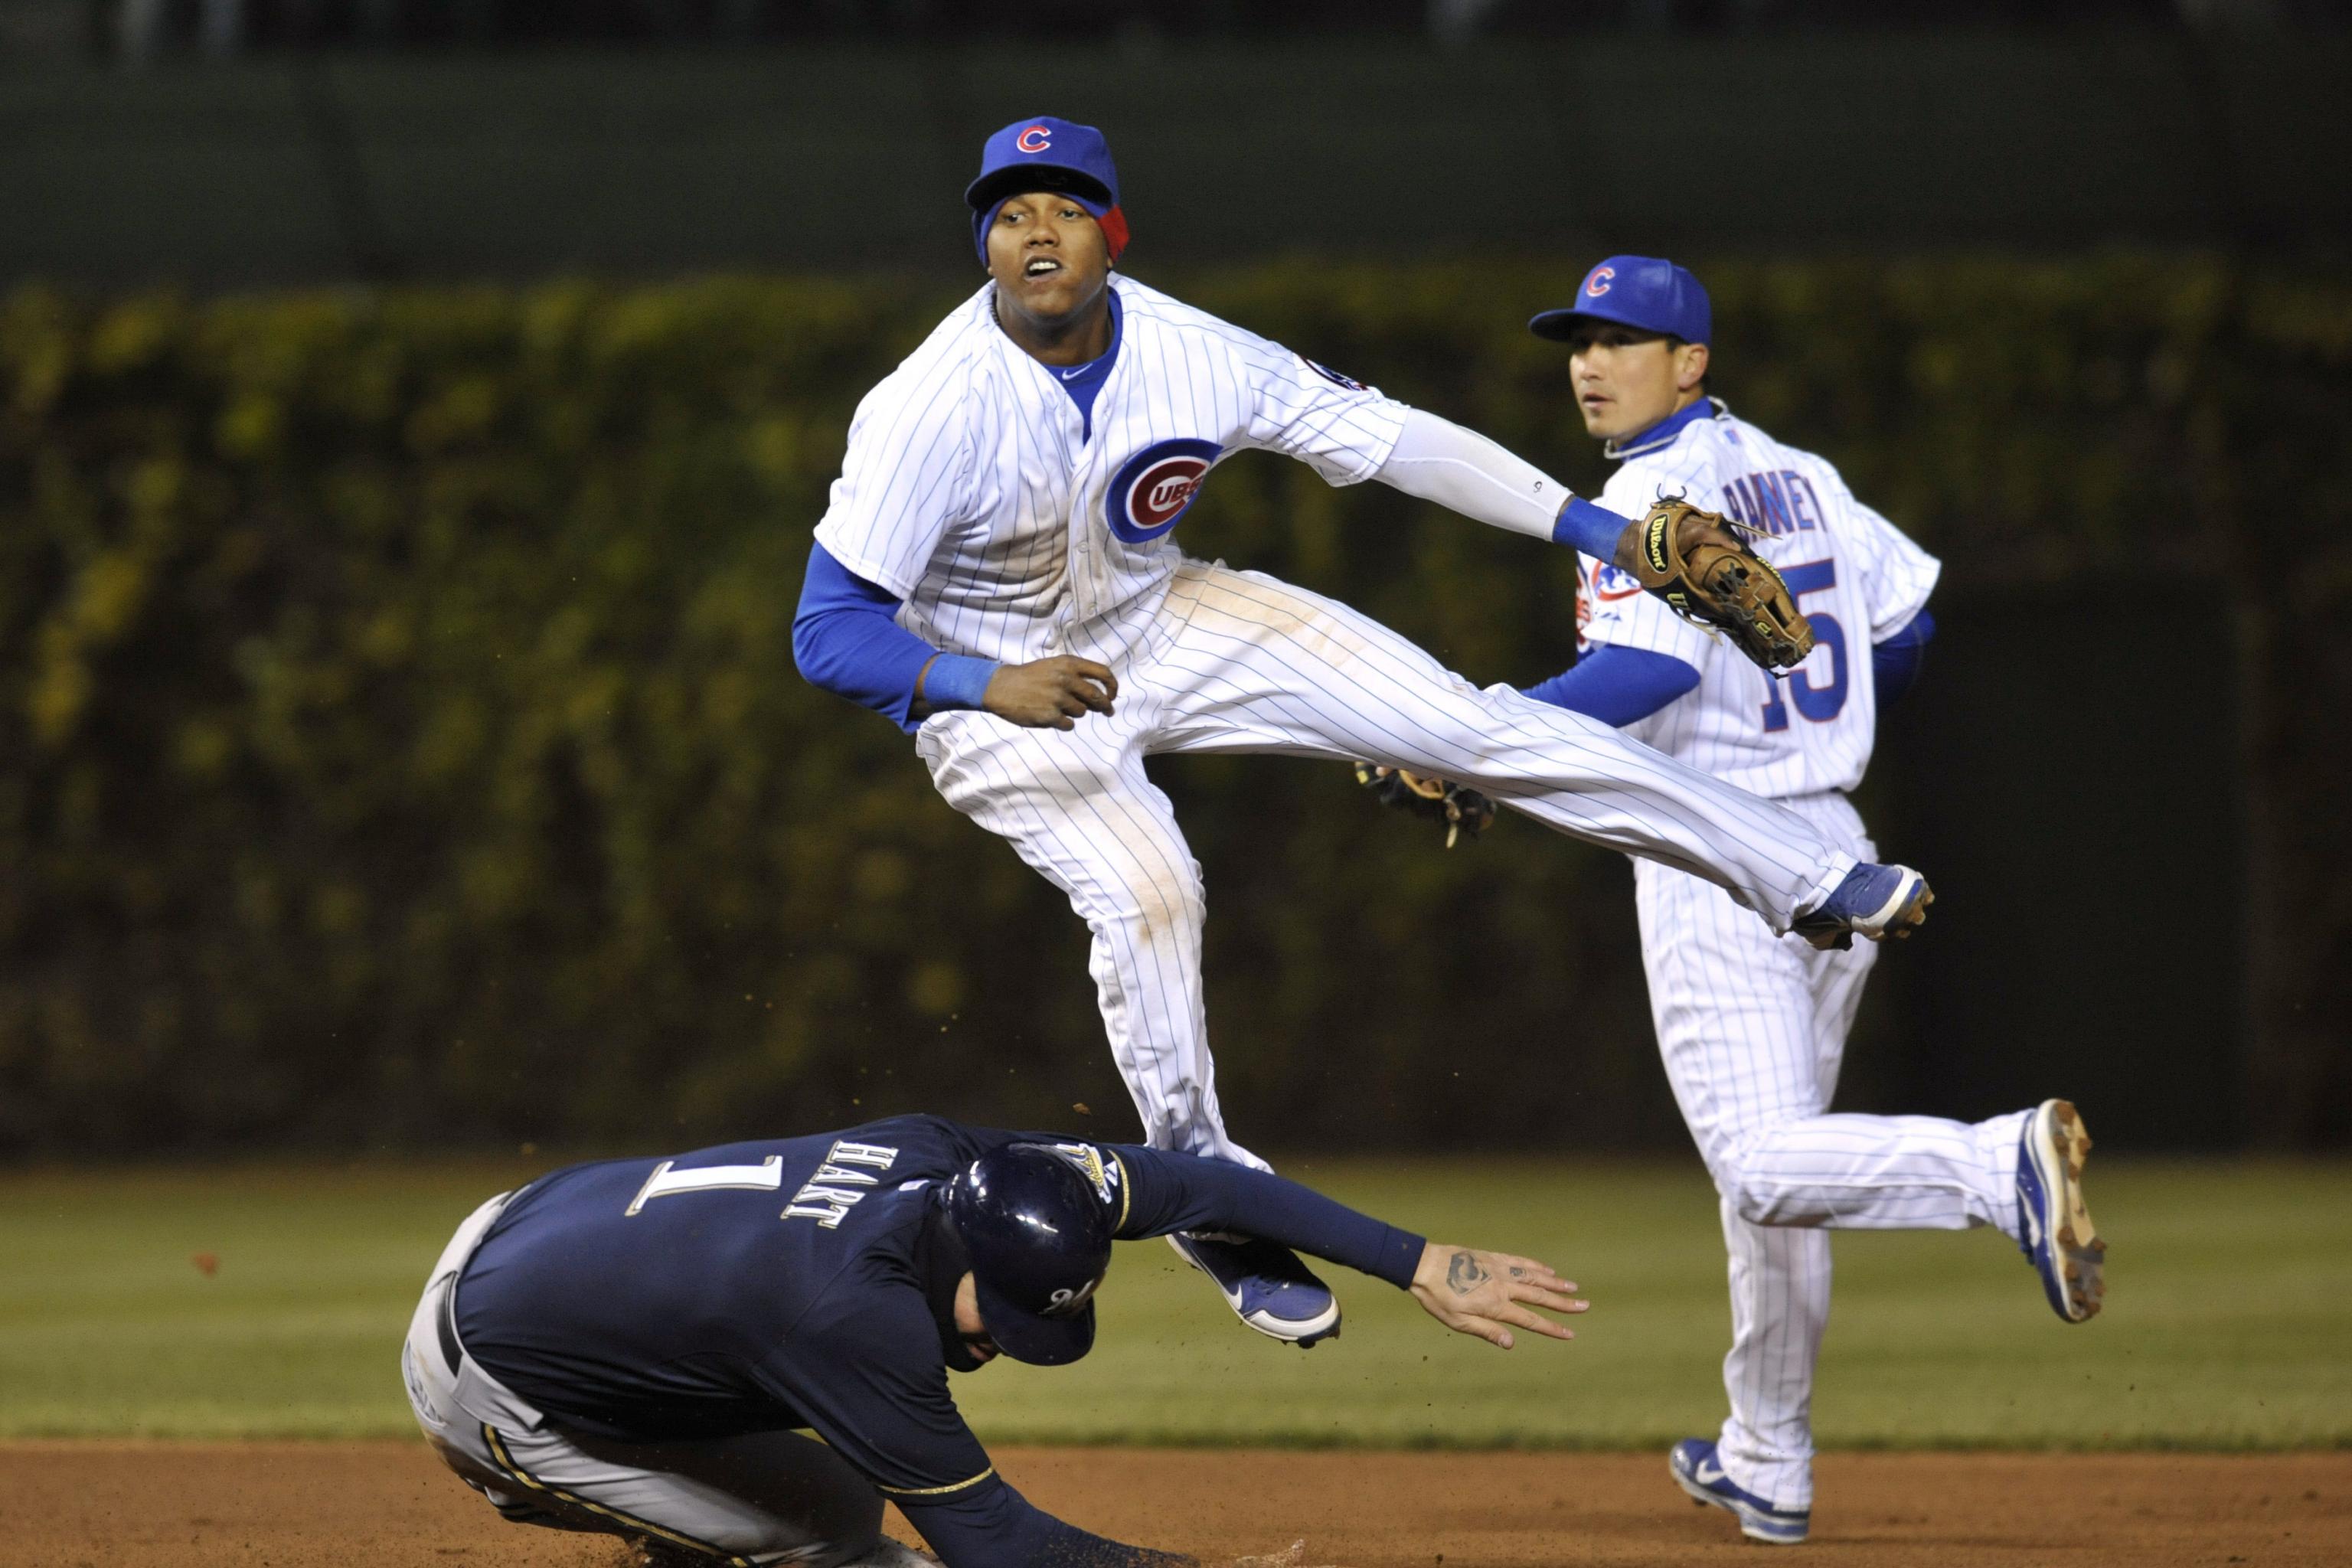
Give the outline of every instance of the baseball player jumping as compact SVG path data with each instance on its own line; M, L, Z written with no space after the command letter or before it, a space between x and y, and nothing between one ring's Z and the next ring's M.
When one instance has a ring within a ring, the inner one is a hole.
M1216 462L1247 447L1286 453L1338 486L1374 478L1481 521L1611 556L1637 531L1494 444L1110 270L1129 238L1113 160L1093 128L1039 116L992 135L965 200L990 280L862 401L814 549L794 627L803 675L909 728L940 794L1062 889L1093 932L1091 966L1109 1040L1151 1145L1260 1164L1223 1130L1206 1041L1201 969L1202 876L1144 759L1160 752L1255 752L1371 761L1465 780L1554 828L1617 847L1703 879L1771 931L1876 938L1922 920L1928 892L1916 871L1868 864L1816 817L1761 799L1505 685L1480 691L1400 636L1340 604L1260 574L1185 558L1171 536ZM1171 1238L1253 1329L1304 1346L1338 1331L1339 1302L1297 1258L1262 1240L1192 1235Z
M512 1521L634 1538L651 1564L793 1563L814 1568L907 1568L929 1560L880 1536L883 1500L893 1501L950 1568L1172 1568L1194 1559L1107 1541L1040 1512L999 1477L950 1397L946 1371L971 1372L999 1353L1045 1366L1085 1356L1114 1238L1234 1227L1370 1273L1408 1290L1445 1326L1510 1350L1516 1329L1567 1340L1571 1331L1536 1311L1581 1312L1574 1285L1528 1258L1430 1244L1278 1177L1225 1161L906 1116L835 1132L568 1167L485 1203L460 1226L433 1269L403 1349L404 1379L420 1426L447 1465Z
M2084 1321L2100 1308L2102 1252L2081 1192L2089 1139L2073 1106L2060 1100L1971 1125L1936 1118L1828 1114L1847 1037L1875 948L1823 949L1769 932L1711 884L1671 866L1636 861L1637 904L1655 1033L1681 1110L1720 1192L1733 1310L1733 1342L1724 1368L1731 1411L1716 1440L1688 1438L1671 1451L1672 1476L1693 1499L1733 1511L1749 1538L1787 1544L1806 1539L1811 1497L1810 1397L1832 1281L1829 1228L2000 1228L2035 1263L2051 1305L2066 1322ZM1647 744L1795 810L1860 861L1876 853L1845 793L1859 784L1872 750L1876 712L1910 686L1935 626L1926 607L1939 563L1853 495L1828 461L1779 442L1706 395L1712 310L1696 278L1665 260L1621 255L1592 268L1572 307L1535 316L1532 331L1570 346L1573 386L1585 427L1621 465L1600 496L1602 506L1640 510L1659 494L1680 494L1748 525L1811 623L1814 651L1782 682L1664 607L1615 564L1586 559L1579 588L1579 662L1528 694L1619 726Z

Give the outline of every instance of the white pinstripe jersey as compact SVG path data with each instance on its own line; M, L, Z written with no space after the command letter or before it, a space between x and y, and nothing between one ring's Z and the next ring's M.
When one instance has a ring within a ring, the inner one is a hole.
M1818 646L1802 666L1775 682L1730 645L1685 622L1618 568L1582 559L1578 601L1579 647L1604 643L1667 654L1700 669L1700 686L1624 731L1660 751L1759 795L1782 798L1855 787L1864 776L1874 740L1875 701L1870 647L1904 627L1927 602L1941 565L1876 511L1856 500L1831 463L1781 444L1717 403L1715 416L1697 418L1652 446L1635 445L1602 491L1598 505L1637 517L1659 496L1681 492L1695 503L1764 530L1755 546L1780 571L1814 627Z
M1213 464L1243 447L1271 449L1304 460L1335 486L1367 479L1386 461L1401 430L1404 406L1159 291L1114 274L1122 319L1119 352L1086 421L1048 367L1021 350L993 320L993 282L957 310L860 403L817 540L846 567L904 599L899 624L944 651L1014 663L1069 652L1117 663L1150 628L1181 555L1171 534Z

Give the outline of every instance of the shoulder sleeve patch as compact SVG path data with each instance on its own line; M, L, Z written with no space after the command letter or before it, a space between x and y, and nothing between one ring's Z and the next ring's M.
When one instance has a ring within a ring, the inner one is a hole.
M1300 354L1301 361L1318 375L1334 384L1349 390L1362 392L1370 390L1366 384L1307 357Z

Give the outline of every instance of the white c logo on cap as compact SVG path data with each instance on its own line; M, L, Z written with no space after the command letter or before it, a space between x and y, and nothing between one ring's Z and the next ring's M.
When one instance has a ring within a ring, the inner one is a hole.
M1042 124L1026 128L1017 137L1014 145L1019 152L1029 154L1040 153L1050 148L1050 130Z
M1589 277L1585 286L1585 291L1589 296L1597 298L1608 292L1614 275L1614 268L1604 266L1596 268Z

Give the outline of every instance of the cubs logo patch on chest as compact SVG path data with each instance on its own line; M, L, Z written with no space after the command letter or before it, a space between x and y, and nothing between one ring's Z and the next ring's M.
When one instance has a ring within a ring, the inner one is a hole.
M1201 481L1223 452L1218 443L1198 438L1172 438L1153 443L1128 458L1115 475L1105 501L1107 521L1114 535L1130 544L1153 543L1171 531L1196 497Z
M1594 595L1601 602L1612 602L1638 597L1643 591L1640 580L1632 574L1609 563L1596 564L1591 577Z

